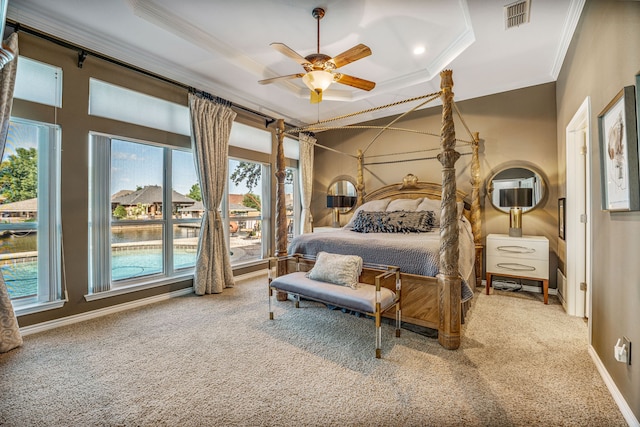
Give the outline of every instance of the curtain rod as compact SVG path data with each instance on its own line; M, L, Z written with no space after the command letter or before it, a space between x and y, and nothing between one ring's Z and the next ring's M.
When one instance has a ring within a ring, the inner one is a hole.
M17 22L8 19L5 25L13 28L15 32L23 32L30 34L71 50L76 50L78 54L78 67L82 68L84 61L88 55L90 55L102 60L156 79L187 90L192 93L199 94L221 101L232 107L265 119L265 128L277 120L272 117L265 114L237 104L214 95L160 75L105 55L55 37L30 27L27 27ZM285 123L288 126L293 127L295 126Z

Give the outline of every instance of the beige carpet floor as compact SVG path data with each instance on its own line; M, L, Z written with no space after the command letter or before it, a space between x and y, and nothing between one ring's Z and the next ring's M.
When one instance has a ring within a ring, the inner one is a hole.
M191 295L25 337L24 347L0 356L0 426L503 426L622 426L627 425L587 353L587 328L584 320L567 316L554 298L545 306L535 294L498 293L488 296L479 292L467 320L460 350L446 351L434 340L403 329L401 338L395 338L393 326L383 325L383 359L374 358L374 325L371 320L330 310L306 301L296 310L291 301L276 303L275 320L268 320L266 277L246 280L218 295L199 297Z

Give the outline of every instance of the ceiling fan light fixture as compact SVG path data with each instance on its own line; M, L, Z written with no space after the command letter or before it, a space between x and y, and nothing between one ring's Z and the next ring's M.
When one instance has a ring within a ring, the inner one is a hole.
M306 73L302 78L302 80L309 89L317 93L320 93L326 90L331 84L334 80L333 74L327 71L320 70L317 70Z

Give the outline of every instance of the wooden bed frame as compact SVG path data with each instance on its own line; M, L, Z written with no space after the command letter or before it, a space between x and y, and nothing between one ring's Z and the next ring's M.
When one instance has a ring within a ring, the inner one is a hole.
M365 192L363 176L363 154L358 150L358 205L370 200L386 198L414 198L427 197L441 200L440 252L439 275L432 277L401 273L402 283L402 321L438 330L438 342L446 349L456 349L460 346L463 309L461 302L461 279L458 268L458 222L457 203L464 200L466 194L457 190L454 164L461 155L455 151L456 140L453 118L453 83L451 69L441 72L442 125L441 130L441 148L438 159L442 165L442 184L419 182L415 176L407 176L402 183L385 186L369 193ZM285 163L283 143L285 134L284 120L277 120L278 146L276 156L276 178L277 182L276 205L276 257L287 256L287 227L284 184L285 178ZM474 132L472 144L471 178L472 190L469 216L474 237L476 256L475 262L476 286L481 283L482 271L482 254L479 192L480 184L480 171L478 155L479 135ZM287 263L278 263L276 275L289 274Z

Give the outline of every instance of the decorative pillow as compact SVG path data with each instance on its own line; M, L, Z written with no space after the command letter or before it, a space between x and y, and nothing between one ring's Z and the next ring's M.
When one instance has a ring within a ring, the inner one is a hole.
M437 199L430 199L425 197L415 210L418 211L433 211L435 215L434 227L440 227L441 207L441 200ZM464 202L457 202L458 218L462 218L464 211Z
M422 202L423 198L419 198L415 199L395 199L390 202L385 210L390 212L395 211L409 211L413 212L417 210L418 205Z
M433 211L410 212L406 211L382 212L368 212L362 211L358 213L354 223L352 231L367 233L397 233L420 232L430 232L435 222L435 215Z
M352 255L345 255L329 253L321 251L317 255L315 265L305 276L310 279L346 286L357 289L359 277L362 271L363 261L360 256Z
M350 220L344 228L347 229L351 229L353 225L353 222L360 211L384 211L387 207L391 200L387 198L388 199L373 200L365 203L357 208L354 213Z

